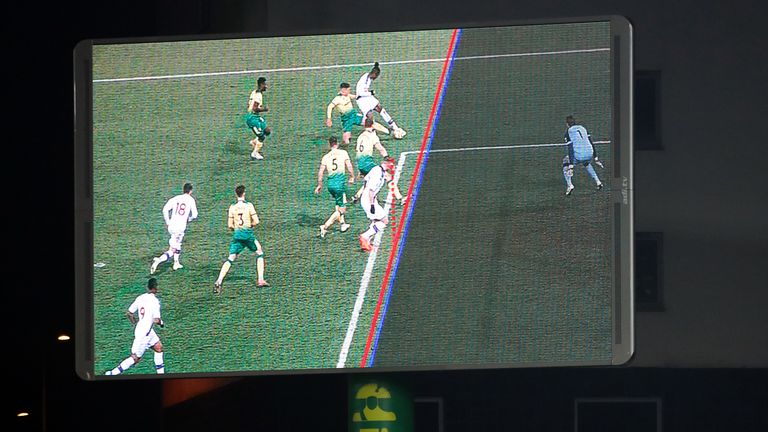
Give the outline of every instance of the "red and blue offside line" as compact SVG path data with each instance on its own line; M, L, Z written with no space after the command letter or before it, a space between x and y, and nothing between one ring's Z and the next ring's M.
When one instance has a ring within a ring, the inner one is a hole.
M420 151L407 195L408 199L403 207L400 224L393 238L393 244L386 268L381 288L369 331L360 365L360 367L371 367L374 362L380 336L392 292L392 288L402 252L404 248L413 210L413 206L418 198L418 194L434 136L448 82L451 74L457 48L461 35L461 29L454 29L431 110L428 124L423 137Z

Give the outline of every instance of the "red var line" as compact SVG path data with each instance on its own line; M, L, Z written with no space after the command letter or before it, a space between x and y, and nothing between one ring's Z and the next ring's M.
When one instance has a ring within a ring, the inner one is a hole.
M423 135L421 147L411 181L407 195L409 198L403 207L400 219L401 222L398 227L394 237L393 244L389 257L376 306L369 331L361 362L359 367L365 367L376 331L376 326L381 310L394 260L396 256L399 243L405 223L405 216L412 201L411 195L418 177L426 147L429 140L430 132L434 125L435 118L441 93L445 83L446 74L455 48L454 44L458 33L458 29L454 29L452 35L448 51L445 58L440 78L431 109L428 123Z

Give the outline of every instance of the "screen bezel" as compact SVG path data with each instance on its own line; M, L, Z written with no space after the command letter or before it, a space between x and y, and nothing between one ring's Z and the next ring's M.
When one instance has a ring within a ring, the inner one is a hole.
M633 175L633 50L631 24L623 15L550 19L456 23L448 25L366 28L322 29L288 32L267 32L236 34L197 35L83 40L74 47L74 122L75 262L76 338L75 342L76 372L84 380L103 379L94 372L93 265L93 211L92 72L92 50L94 45L260 38L342 34L442 30L449 28L479 28L598 22L611 22L611 58L613 109L612 145L614 157L613 183L621 186L611 191L615 217L613 229L614 244L613 305L613 357L609 365L621 365L627 363L634 353L634 232ZM122 375L117 379L144 379L338 373L488 369L577 366L609 366L604 362L580 362L525 363L523 364L466 366L458 365L387 368L383 367L330 369L295 369L260 371L174 373L166 375Z

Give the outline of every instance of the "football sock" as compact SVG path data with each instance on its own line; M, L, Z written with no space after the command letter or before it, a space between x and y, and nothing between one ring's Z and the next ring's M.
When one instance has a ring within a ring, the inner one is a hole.
M128 369L135 364L133 357L128 357L119 364L116 368L112 369L111 374L113 375L117 375Z
M229 270L231 266L231 264L229 260L227 260L222 266L219 276L216 282L217 284L221 284L224 278Z
M394 120L388 113L385 109L382 109L380 113L380 114L385 121L394 129L398 128L398 127Z
M265 262L263 256L259 256L257 260L257 266L258 280L260 281L264 280L264 272Z
M154 355L154 359L156 371L159 374L164 374L164 356L163 352L155 352Z
M573 186L572 181L572 177L567 174L567 170L564 170L563 173L564 178L566 183L569 188Z
M594 168L591 164L586 165L586 169L589 174L595 181L595 182L599 184L600 183L600 179L599 179L597 174Z
M365 238L370 241L372 237L376 234L377 231L374 223L371 223L368 230L367 230L361 235Z
M164 253L160 255L157 259L158 259L158 264L161 263L165 262L171 255L169 252L164 252Z
M264 144L263 141L259 140L256 141L255 150L256 152L260 152Z
M338 219L340 223L341 224L345 224L345 218L343 213L339 213L339 217Z
M339 212L335 211L323 225L323 227L327 229L328 228L341 216Z
M382 125L376 122L373 123L373 128L382 133L388 134L390 133L389 129Z
M178 252L173 254L174 263L177 264L179 264L179 259L180 255Z

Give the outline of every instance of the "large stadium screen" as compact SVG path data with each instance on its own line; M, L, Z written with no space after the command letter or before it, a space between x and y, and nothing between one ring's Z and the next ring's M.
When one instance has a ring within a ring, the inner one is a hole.
M76 47L76 190L78 373L85 378L234 375L375 370L417 370L621 364L632 355L632 339L631 27L623 18L609 17L567 21L383 32L160 40L88 40Z

